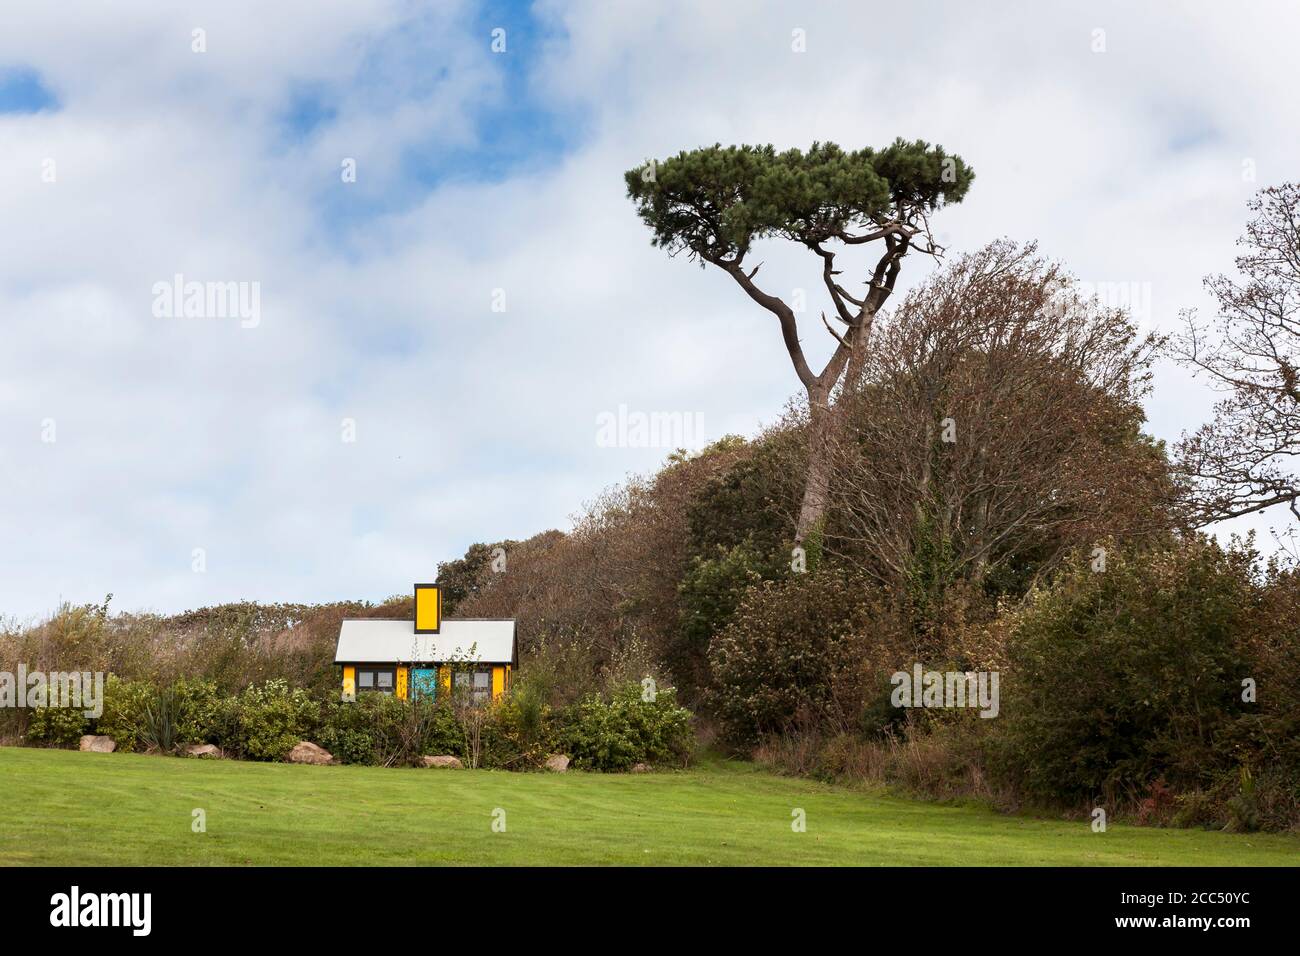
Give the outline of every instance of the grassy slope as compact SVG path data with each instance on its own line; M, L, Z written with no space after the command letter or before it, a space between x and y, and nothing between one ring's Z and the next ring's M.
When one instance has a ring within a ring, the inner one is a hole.
M1026 864L1158 864L1215 865L1300 863L1300 837L1275 835L1248 836L1113 826L1106 834L1093 834L1085 822L1008 817L975 808L942 806L870 795L768 774L744 765L714 763L686 772L643 775L546 775L497 772L294 766L0 747L0 864L504 864ZM791 810L799 806L807 813L807 833L791 832ZM191 833L191 810L206 810L207 833ZM506 810L507 832L491 832L492 812Z

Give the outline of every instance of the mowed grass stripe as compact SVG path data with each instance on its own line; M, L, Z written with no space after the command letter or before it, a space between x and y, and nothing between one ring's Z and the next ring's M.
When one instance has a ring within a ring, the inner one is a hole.
M1300 865L1300 836L1242 835L1113 825L1106 834L1093 834L1086 822L1001 815L978 807L938 805L771 775L747 764L711 761L689 771L640 775L563 774L299 766L0 747L0 864L106 865L631 864L808 865ZM807 814L807 833L792 832L791 811L798 806ZM205 810L207 833L191 832L192 809ZM505 810L506 833L492 832L493 811Z

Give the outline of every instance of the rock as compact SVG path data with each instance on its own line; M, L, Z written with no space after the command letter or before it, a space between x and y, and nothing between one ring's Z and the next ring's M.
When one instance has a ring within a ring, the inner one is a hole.
M630 773L649 773L652 769L650 765L639 761L630 768Z
M331 763L333 759L332 754L315 744L307 741L300 741L289 753L287 757L288 762L303 764L324 765Z
M220 758L222 755L220 749L213 744L192 744L187 746L184 751L187 756L203 758Z
M83 752L110 753L116 750L116 743L111 737L103 735L85 735L80 738L79 750Z
M443 755L429 756L428 755L420 757L420 762L423 767L429 768L436 767L458 769L462 769L463 765L462 761L454 755Z
M570 761L568 756L561 754L552 754L545 760L545 769L549 771L562 773L567 771Z

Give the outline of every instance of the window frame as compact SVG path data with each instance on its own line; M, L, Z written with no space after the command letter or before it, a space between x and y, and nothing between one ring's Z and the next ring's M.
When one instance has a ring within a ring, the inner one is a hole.
M492 691L492 678L494 665L477 665L472 668L457 669L453 671L453 693L467 685L470 693L470 701L477 705L490 703L493 698ZM481 675L485 676L486 682L484 686L480 687L476 685L476 678ZM468 678L467 682L462 682L461 678Z
M397 690L397 665L355 665L355 693L358 695L364 692L386 694L393 697ZM374 681L371 687L363 687L361 678L362 672L374 674ZM391 682L388 688L379 687L379 674L389 674Z

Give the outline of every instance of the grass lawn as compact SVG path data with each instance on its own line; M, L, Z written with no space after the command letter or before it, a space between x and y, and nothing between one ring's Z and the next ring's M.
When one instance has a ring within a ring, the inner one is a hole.
M745 764L714 761L689 771L641 775L515 774L505 772L297 766L0 747L0 864L119 865L569 864L1070 865L1300 865L1300 838L1113 826L1104 834L1093 834L1086 822L1003 816L990 811L878 796L765 773ZM792 809L806 811L806 833L791 831ZM192 810L206 813L206 833L191 832ZM506 832L492 832L493 813L505 811Z

